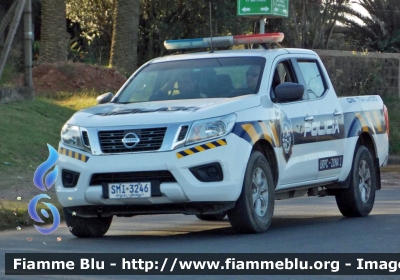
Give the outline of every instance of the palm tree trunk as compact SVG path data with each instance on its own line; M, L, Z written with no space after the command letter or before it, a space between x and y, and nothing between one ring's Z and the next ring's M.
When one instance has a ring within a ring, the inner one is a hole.
M66 7L65 0L41 0L41 29L40 52L40 62L58 62L67 60L68 41L68 36L66 30Z
M110 65L117 68L122 73L126 75L132 74L137 69L137 46L138 40L139 22L140 0L116 0L114 15L114 20L112 44L111 48Z

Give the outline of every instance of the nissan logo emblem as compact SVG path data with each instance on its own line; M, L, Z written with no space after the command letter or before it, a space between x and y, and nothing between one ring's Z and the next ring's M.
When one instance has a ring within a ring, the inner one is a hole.
M132 132L128 133L123 137L122 142L126 148L134 148L140 141L140 139L136 133Z

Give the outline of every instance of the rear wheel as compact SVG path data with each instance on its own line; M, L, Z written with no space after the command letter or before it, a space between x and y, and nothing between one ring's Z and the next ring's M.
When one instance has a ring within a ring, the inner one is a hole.
M208 221L220 221L224 219L226 215L226 212L222 212L224 213L212 214L200 214L196 215L197 218L201 220Z
M274 209L274 186L272 173L269 165L263 154L258 151L253 151L248 162L241 194L236 203L234 208L228 211L229 220L233 228L240 233L259 233L267 230L271 223Z
M75 216L73 211L71 215L71 213L64 208L63 207L64 213L65 221L72 234L78 237L100 237L104 235L108 230L111 224L113 216L106 217L86 218Z
M376 186L376 177L374 165L372 157L367 148L363 146L357 146L356 148L352 166L350 185L348 189L340 190L337 192L335 196L338 207L343 216L350 217L360 217L369 215L374 205Z

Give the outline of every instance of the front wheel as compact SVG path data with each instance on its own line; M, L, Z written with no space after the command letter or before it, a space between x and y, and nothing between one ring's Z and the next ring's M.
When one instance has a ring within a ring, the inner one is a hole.
M108 230L111 224L113 216L106 217L86 218L76 216L76 213L67 211L67 209L63 207L64 215L67 226L70 230L72 234L78 237L100 237L104 235Z
M351 176L350 185L348 189L340 190L337 192L335 196L338 207L343 216L350 217L359 217L368 216L374 206L376 186L376 178L375 169L372 157L367 148L363 146L357 146L356 149L350 176Z
M234 230L240 233L258 233L266 231L270 225L272 220L275 200L274 197L274 186L272 172L270 166L262 153L258 151L253 151L248 162L241 194L236 203L234 208L228 211L229 220Z

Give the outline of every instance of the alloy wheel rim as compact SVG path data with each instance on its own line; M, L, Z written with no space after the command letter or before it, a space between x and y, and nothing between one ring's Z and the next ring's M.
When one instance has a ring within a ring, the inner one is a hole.
M369 200L371 193L371 177L370 168L368 164L365 160L362 160L359 165L359 190L361 195L361 199L363 203L365 203Z
M259 167L258 167L253 171L252 184L252 195L253 205L255 212L259 217L263 217L267 211L268 207L268 198L269 196L267 179L264 171Z

